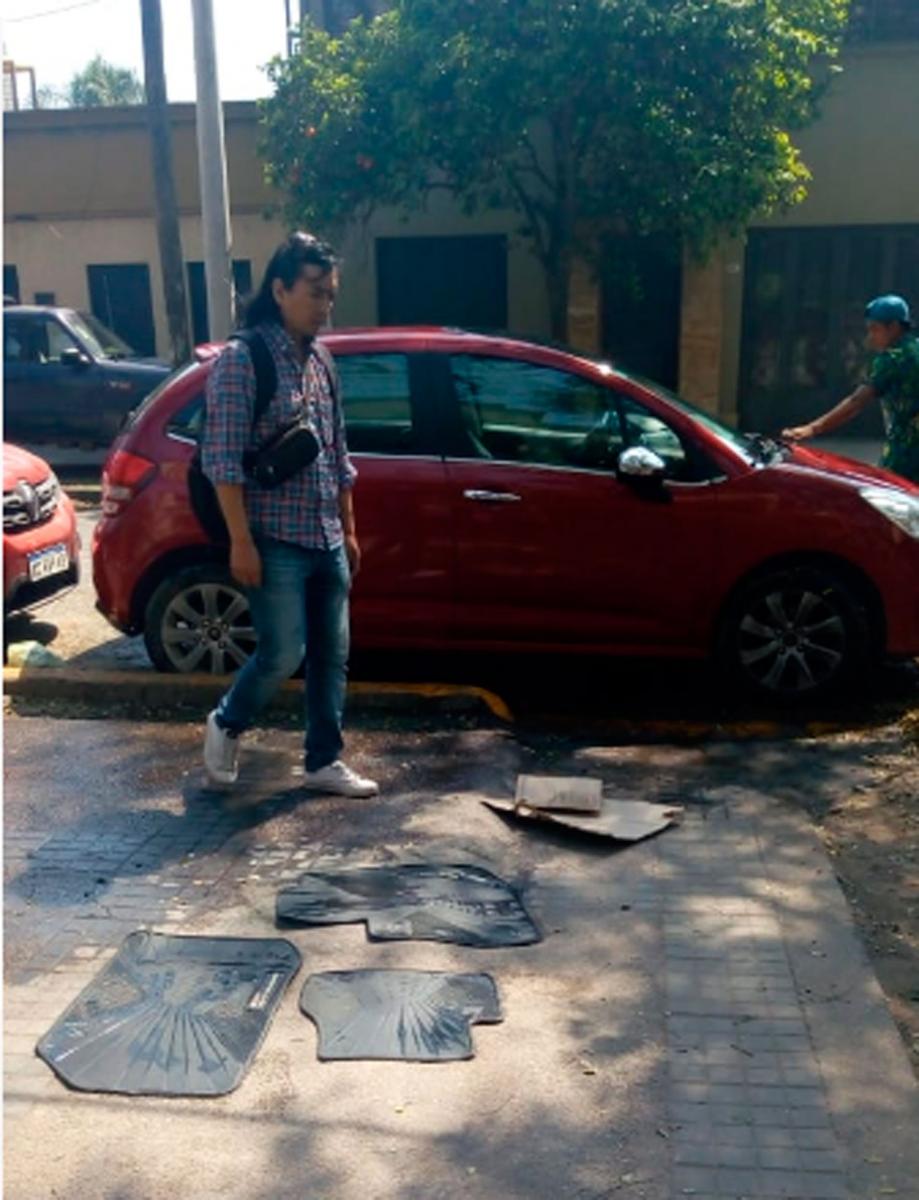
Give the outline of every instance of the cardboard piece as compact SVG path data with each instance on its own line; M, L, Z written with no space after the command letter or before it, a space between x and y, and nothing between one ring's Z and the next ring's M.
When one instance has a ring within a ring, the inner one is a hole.
M584 777L561 777L521 775L517 778L516 803L533 809L598 814L602 806L602 780Z
M514 801L498 799L483 799L483 803L494 811L528 820L543 821L618 841L635 842L660 832L676 822L682 812L682 808L629 800L616 800L603 798L600 811L596 814L565 813L518 804Z

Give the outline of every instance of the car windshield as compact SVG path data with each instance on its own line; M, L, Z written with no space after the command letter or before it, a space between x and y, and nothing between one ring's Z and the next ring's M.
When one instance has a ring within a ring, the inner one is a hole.
M134 358L139 357L136 351L127 343L90 313L80 312L72 312L67 315L68 324L95 357L110 359Z

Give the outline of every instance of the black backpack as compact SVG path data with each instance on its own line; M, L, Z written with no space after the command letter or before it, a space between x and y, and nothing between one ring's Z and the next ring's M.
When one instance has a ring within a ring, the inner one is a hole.
M214 486L202 469L200 444L189 463L187 482L191 506L196 518L207 536L214 543L225 545L229 543L229 536ZM230 340L236 340L245 344L252 360L256 381L256 395L252 425L253 431L270 404L277 389L277 371L271 351L259 333L254 330L243 330L234 334Z

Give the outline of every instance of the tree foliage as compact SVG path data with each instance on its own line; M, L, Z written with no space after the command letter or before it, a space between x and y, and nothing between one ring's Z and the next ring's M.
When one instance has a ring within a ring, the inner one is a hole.
M263 146L269 179L283 192L291 221L331 231L386 204L411 212L437 188L451 191L467 212L497 206L514 209L547 274L554 334L564 336L568 281L575 254L594 261L610 234L669 233L702 255L721 233L739 231L753 214L785 208L803 199L808 173L791 135L814 119L844 30L848 0L397 0L392 10L370 21L354 21L337 37L306 23L296 57L272 64L274 95L263 104Z
M66 107L81 108L144 104L145 94L143 85L134 71L116 66L97 55L86 67L72 78L65 92L64 99Z

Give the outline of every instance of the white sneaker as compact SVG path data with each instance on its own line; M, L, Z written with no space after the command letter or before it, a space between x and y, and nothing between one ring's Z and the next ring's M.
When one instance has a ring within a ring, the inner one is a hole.
M225 785L236 783L238 776L238 763L239 745L238 736L226 731L217 724L216 710L210 713L207 719L204 749L204 763L207 774L213 783Z
M380 788L376 782L360 776L340 760L336 761L317 771L304 773L303 787L307 790L325 792L355 798L368 798L378 794Z

